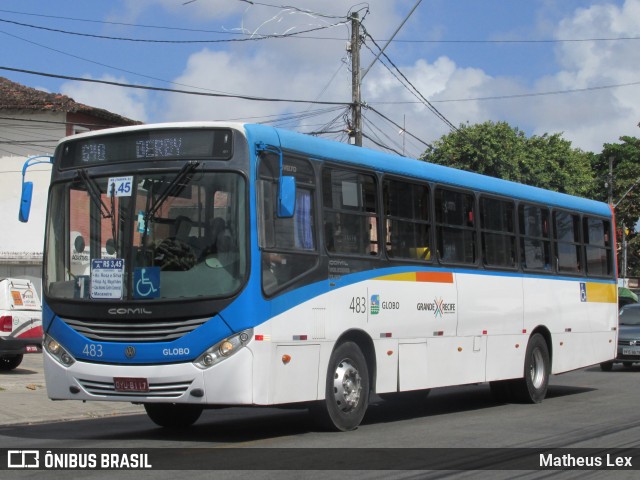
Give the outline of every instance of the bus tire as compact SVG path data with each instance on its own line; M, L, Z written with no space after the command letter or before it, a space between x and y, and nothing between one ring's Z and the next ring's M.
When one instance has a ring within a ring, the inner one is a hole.
M187 404L147 403L143 405L147 414L152 421L159 426L174 429L179 429L188 427L194 424L198 419L203 411L203 407L199 405Z
M12 370L16 368L23 362L23 357L22 353L17 355L8 355L0 357L0 371L8 371Z
M600 363L600 369L603 371L608 372L612 370L613 366L613 362L609 361L610 362L604 362Z
M549 350L546 342L542 335L538 334L534 334L529 340L525 356L524 370L524 374L523 378L517 379L511 381L510 388L515 400L525 403L540 403L546 396L551 368Z
M345 342L335 348L330 359L327 373L325 393L325 401L312 410L312 413L317 416L321 426L336 431L348 431L356 429L361 422L367 410L370 390L369 374L366 360L359 347L354 342Z

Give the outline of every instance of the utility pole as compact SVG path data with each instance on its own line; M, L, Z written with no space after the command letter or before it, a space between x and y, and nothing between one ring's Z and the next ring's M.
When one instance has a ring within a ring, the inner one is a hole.
M360 70L360 22L359 15L356 11L351 14L351 41L348 47L351 53L352 73L352 122L350 136L350 142L357 146L362 146L363 133L362 128L362 114L361 109L362 105L361 96L361 83L362 79L376 62L409 18L417 8L422 0L417 0L415 5L372 62L362 73Z
M608 191L608 203L609 205L613 205L613 160L614 160L613 156L610 156L608 160L609 160L609 172L607 181Z
M350 50L351 50L352 76L352 131L350 136L353 140L353 144L357 146L362 146L362 132L361 99L360 58L360 22L358 12L353 12L351 16L351 24L352 28Z

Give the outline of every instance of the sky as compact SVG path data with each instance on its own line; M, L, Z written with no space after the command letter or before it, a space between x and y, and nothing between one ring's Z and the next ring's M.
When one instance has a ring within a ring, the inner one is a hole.
M3 0L0 4L0 76L41 90L66 94L78 102L105 109L144 123L209 120L228 120L264 123L307 133L325 132L322 137L345 142L352 88L350 55L347 51L351 33L350 14L357 11L364 30L360 61L362 70L371 67L362 80L365 145L418 157L428 145L461 125L503 121L525 132L527 136L560 133L576 148L599 153L605 143L617 143L622 135L639 136L640 106L640 0L372 0L362 3L333 0L265 1L218 0ZM62 76L123 84L230 96L221 97L140 89L58 78ZM378 61L373 60L405 19L404 24ZM14 71L27 70L41 75Z

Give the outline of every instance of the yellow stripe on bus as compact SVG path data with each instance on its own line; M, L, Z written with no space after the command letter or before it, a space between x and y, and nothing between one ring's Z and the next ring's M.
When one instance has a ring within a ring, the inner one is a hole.
M376 278L375 280L397 281L418 282L443 283L453 283L453 272L408 272L406 273L394 274Z
M613 284L594 283L588 282L586 285L587 302L610 303L617 303L617 286Z

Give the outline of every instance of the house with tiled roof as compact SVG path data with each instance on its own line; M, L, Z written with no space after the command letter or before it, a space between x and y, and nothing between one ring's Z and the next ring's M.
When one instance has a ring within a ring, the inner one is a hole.
M0 191L0 277L15 277L28 278L39 284L41 275L42 251L44 240L44 222L47 192L51 166L44 164L29 170L27 179L35 184L30 222L26 224L18 222L18 209L20 198L23 164L29 156L53 154L57 141L66 136L87 131L119 126L135 125L141 123L109 111L80 103L65 95L43 91L14 82L0 76L0 183L2 187Z

